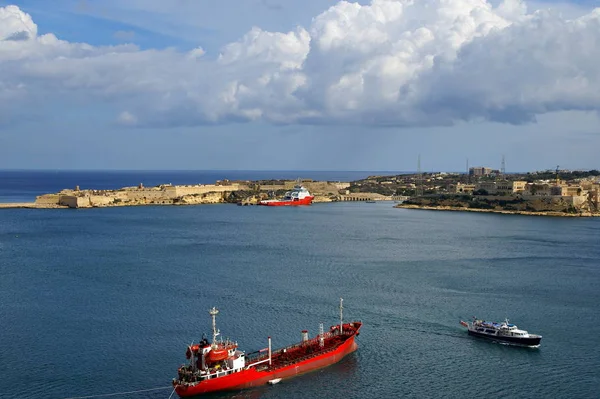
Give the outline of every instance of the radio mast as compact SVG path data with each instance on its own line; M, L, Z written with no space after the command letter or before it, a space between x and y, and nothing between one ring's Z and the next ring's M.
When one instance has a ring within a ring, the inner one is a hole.
M421 162L421 158L419 153L418 157L418 161L417 178L417 185L416 192L417 196L421 196L423 195L422 184Z

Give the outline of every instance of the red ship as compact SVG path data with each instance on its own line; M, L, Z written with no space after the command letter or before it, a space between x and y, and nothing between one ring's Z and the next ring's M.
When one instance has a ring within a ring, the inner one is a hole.
M300 185L295 185L291 191L286 192L285 196L281 199L265 200L260 201L258 205L271 206L289 206L306 205L310 205L314 198L306 188Z
M220 312L214 307L209 312L212 317L213 338L211 343L205 338L198 344L188 346L186 353L189 363L181 366L178 370L178 376L172 382L176 393L181 397L190 397L210 392L243 389L268 384L274 384L284 379L332 365L357 349L355 338L358 334L363 322L358 321L343 323L343 300L340 300L340 324L330 327L329 331L323 331L323 324L320 325L320 332L316 337L309 339L307 330L302 330L302 340L298 343L273 351L271 349L271 337L268 338L268 347L264 349L248 354L238 349L237 343L229 340L217 340L219 332L216 327L216 315Z

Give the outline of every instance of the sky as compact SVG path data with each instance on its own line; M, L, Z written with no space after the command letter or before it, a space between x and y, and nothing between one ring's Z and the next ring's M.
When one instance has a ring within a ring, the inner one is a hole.
M0 1L0 169L56 169L325 170L414 171L420 155L422 171L463 171L468 165L500 168L504 156L507 172L553 169L600 169L600 9L596 1L375 0L347 1L319 0L34 0Z

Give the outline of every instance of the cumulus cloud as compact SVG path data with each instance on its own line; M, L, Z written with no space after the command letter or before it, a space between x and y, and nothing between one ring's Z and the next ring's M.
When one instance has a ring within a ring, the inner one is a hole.
M0 41L16 37L34 38L37 34L37 26L29 15L21 11L17 6L10 5L5 7L0 7Z
M517 124L533 121L537 115L555 111L600 109L600 70L596 65L600 58L600 8L579 18L568 20L553 12L529 10L522 0L505 0L497 6L483 0L373 0L367 5L341 1L314 18L310 26L287 32L268 32L256 26L237 41L224 46L218 56L211 56L199 47L185 53L172 49L143 51L132 45L100 47L63 41L50 34L37 36L37 27L30 17L15 6L0 8L0 102L19 101L26 105L31 98L74 97L109 101L122 109L129 109L118 117L120 123L139 126L167 126L259 120L274 123L302 123L410 126L451 125L459 121L486 120Z

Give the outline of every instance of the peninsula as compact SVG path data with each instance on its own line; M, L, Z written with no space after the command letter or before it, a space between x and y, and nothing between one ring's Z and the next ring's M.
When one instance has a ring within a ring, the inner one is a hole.
M126 206L159 205L185 205L231 203L236 203L242 205L255 205L261 200L282 196L299 182L294 180L233 181L228 180L221 180L211 184L179 185L163 184L151 187L146 187L142 184L135 186L109 190L82 189L78 186L72 189L64 189L57 193L44 194L36 197L35 203L0 203L0 208L26 208L49 209L72 208L88 208ZM352 183L344 182L316 181L305 179L300 182L315 196L314 202L357 201L391 200L390 196L374 193L357 192L351 193L348 189Z

